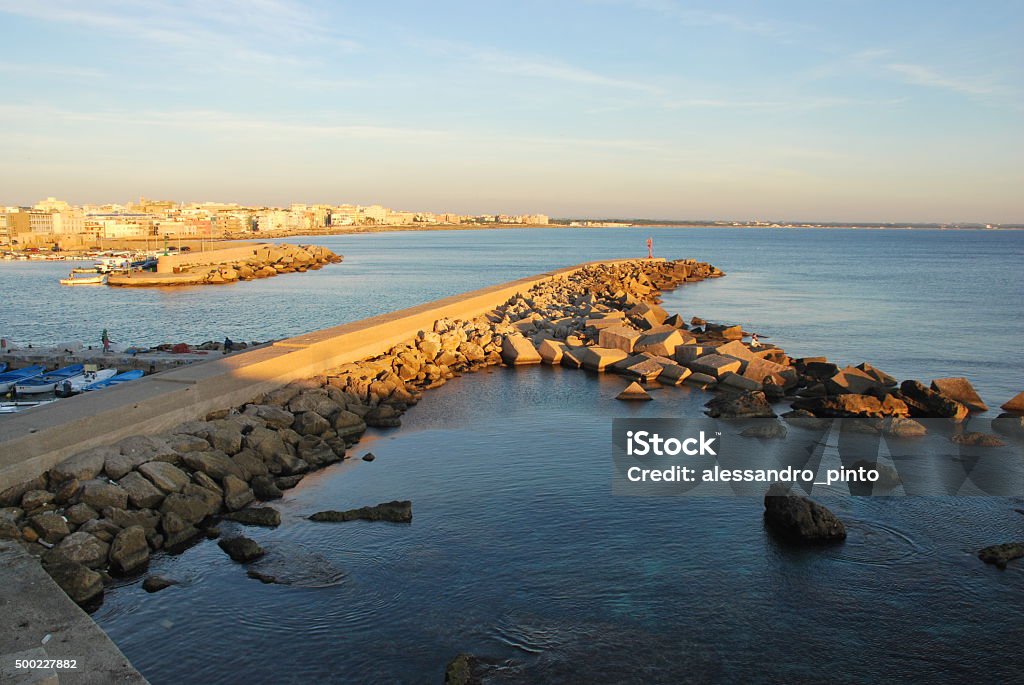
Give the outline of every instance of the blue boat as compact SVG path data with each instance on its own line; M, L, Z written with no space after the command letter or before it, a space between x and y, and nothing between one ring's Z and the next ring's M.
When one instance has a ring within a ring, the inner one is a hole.
M39 376L45 371L45 367L40 364L10 371L4 373L0 373L0 395L5 394L11 390L17 383Z
M5 362L0 362L0 374L2 374L7 370L8 364Z
M16 383L15 390L18 395L47 393L54 391L57 384L84 375L84 365L77 363L40 376Z
M114 376L110 378L98 381L88 385L82 389L86 392L101 389L117 385L121 383L141 378L145 373L141 370L132 370Z

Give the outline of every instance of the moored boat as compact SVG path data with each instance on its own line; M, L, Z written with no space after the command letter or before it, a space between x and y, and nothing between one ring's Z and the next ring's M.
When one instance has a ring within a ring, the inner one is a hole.
M55 394L59 397L68 397L81 392L88 386L95 383L110 379L116 375L116 369L101 369L97 371L86 371L83 375L70 379L62 381L55 386Z
M5 394L11 390L15 384L24 381L40 376L45 371L45 367L41 365L34 365L19 369L8 371L4 373L0 373L0 395Z
M15 390L18 395L35 394L53 392L57 384L82 376L85 372L83 364L76 364L59 369L53 372L41 375L15 384Z
M143 377L144 373L142 370L131 370L85 386L82 391L88 392L113 386Z
M92 276L76 277L72 271L68 278L59 280L59 284L68 286L89 285L103 285L106 281L106 276L102 274L96 274Z

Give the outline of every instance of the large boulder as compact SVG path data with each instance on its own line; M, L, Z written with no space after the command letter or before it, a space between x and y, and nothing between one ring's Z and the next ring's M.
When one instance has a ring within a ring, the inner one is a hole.
M788 485L781 483L774 483L767 492L764 501L766 522L772 527L792 539L808 542L825 542L843 540L846 536L845 525L829 509L805 497L792 493Z
M749 392L731 393L719 395L710 400L706 405L707 409L705 413L714 418L772 418L777 417L762 391L747 391Z
M658 378L658 383L669 385L678 385L684 382L692 373L691 369L678 364L669 366L665 366Z
M291 426L294 420L294 415L278 406L267 404L268 405L250 404L245 409L245 414L254 416L263 420L267 426L274 429L287 428ZM291 400L294 396L287 398ZM297 388L295 394L298 394Z
M128 573L146 565L149 560L149 547L146 535L146 530L140 526L130 526L118 533L111 544L108 557L111 570L117 573Z
M97 447L75 455L61 462L49 471L52 483L60 483L74 479L85 481L95 479L103 469L107 455L117 453L117 449L113 447Z
M101 510L105 507L127 508L128 504L128 492L118 485L99 480L94 480L83 483L79 500L97 510Z
M715 354L709 354L689 362L688 366L693 372L707 375L719 380L728 372L739 373L742 365L741 361L733 357L726 356Z
M43 562L48 565L81 564L90 568L99 568L104 566L107 562L110 545L89 533L78 531L67 536L51 549L43 554Z
M85 604L102 595L104 590L103 575L79 563L47 564L45 570L63 591L75 602L80 605Z
M882 418L890 416L907 417L909 410L904 402L890 395L886 395L882 400L870 395L847 394L828 397L809 397L797 399L792 405L794 409L807 411L820 418Z
M225 453L218 451L194 452L182 454L181 461L189 468L206 474L218 481L222 480L228 475L232 475L238 478L243 478L244 474L237 464Z
M577 356L583 367L599 372L603 371L609 366L628 357L628 352L621 349L597 346L574 349L571 353ZM569 355L568 353L563 358L563 364Z
M1020 392L1001 406L1001 409L1007 412L1011 412L1019 414L1024 414L1024 392Z
M769 379L776 385L787 390L796 386L799 379L797 372L793 367L777 363L761 358L755 358L748 361L742 375L747 378L762 384L768 383Z
M228 475L223 479L224 503L226 508L231 511L235 511L243 508L253 502L255 495L246 482L232 475Z
M672 357L675 353L676 348L684 343L684 339L678 330L674 330L644 334L637 340L634 346L634 351L639 352L648 352L655 355L666 357Z
M206 439L210 447L229 456L237 453L242 449L243 437L240 425L226 421L219 421L212 424L206 435ZM193 452L193 454L205 452L205 449L198 452Z
M205 498L196 494L189 494L173 493L166 496L159 510L165 517L169 514L174 514L190 525L195 525L209 515L209 505Z
M231 559L239 563L246 563L257 559L261 557L265 554L265 550L257 543L252 539L242 536L237 537L222 539L218 541L218 546L228 554Z
M635 382L633 382L615 397L617 398L615 399L627 401L649 401L653 399L642 386Z
M149 480L136 470L119 479L118 485L128 493L128 500L133 507L144 509L151 509L159 506L163 500L165 493L158 488Z
M303 412L295 416L292 428L301 435L321 435L332 428L331 423L326 419L314 411Z
M914 380L906 380L900 386L900 393L901 397L908 407L911 416L915 418L950 418L958 422L964 420L968 414L968 408L959 402L929 388Z
M502 341L501 354L502 360L509 365L515 365L536 364L541 362L542 358L533 343L521 334L513 334L504 336Z
M555 365L560 363L566 348L566 344L556 340L544 339L537 348L543 362L550 365Z
M967 407L970 412L983 412L988 410L988 406L984 403L968 379L964 377L935 378L931 383L931 389Z
M870 394L883 388L884 384L876 378L853 366L848 366L841 370L825 381L826 390L831 394L850 394L861 395Z
M70 532L67 522L62 516L52 512L45 512L31 517L29 520L29 524L33 530L37 533L40 539L49 544L56 544L70 534Z
M166 462L155 461L140 465L138 471L164 493L180 492L190 481L189 476L176 466Z
M600 329L598 336L598 346L604 348L618 349L628 354L634 352L634 346L641 336L641 332L624 325L618 325Z

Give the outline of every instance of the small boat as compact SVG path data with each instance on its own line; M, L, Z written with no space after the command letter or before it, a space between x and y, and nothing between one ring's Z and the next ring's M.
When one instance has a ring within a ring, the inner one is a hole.
M80 376L84 375L84 365L76 364L27 380L15 384L15 390L18 395L47 393L53 391L57 385L67 380L71 380Z
M92 276L76 277L75 276L73 271L68 278L59 280L59 284L68 286L87 285L103 285L106 281L106 276L102 274L97 274Z
M113 386L143 377L144 373L142 370L132 370L101 380L97 381L84 387L83 391L87 392L101 389Z
M7 370L8 364L5 362L0 362L0 374L2 374Z
M95 383L110 379L116 375L116 369L102 369L97 371L87 371L82 375L75 378L62 381L55 386L55 394L59 397L68 397L81 392L88 386Z
M98 272L94 266L90 268L73 268L70 274L97 274Z
M40 376L45 371L45 367L40 364L10 371L4 373L0 373L0 395L5 394L11 390L15 384L24 381Z
M0 414L6 414L15 413L22 410L52 403L56 401L55 399L47 399L49 400L35 401L22 401L0 402Z

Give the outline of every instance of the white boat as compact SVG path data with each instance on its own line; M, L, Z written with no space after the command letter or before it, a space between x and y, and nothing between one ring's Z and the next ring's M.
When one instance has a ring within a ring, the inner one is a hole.
M117 374L116 369L102 369L97 371L87 371L83 375L62 381L55 386L55 394L60 397L67 397L81 392L89 385L111 378Z
M85 371L83 364L76 364L27 380L16 383L15 388L16 395L39 394L53 392L57 384L84 375Z
M40 376L44 373L45 367L41 365L35 365L10 371L0 374L0 395L6 394L18 383Z
M89 285L101 285L106 283L106 275L99 274L75 278L74 272L72 272L67 279L60 279L59 284L68 286Z
M28 401L24 402L20 401L6 402L0 402L0 414L6 414L15 413L22 410L44 405L57 401L54 399L47 399L49 400L35 401Z

